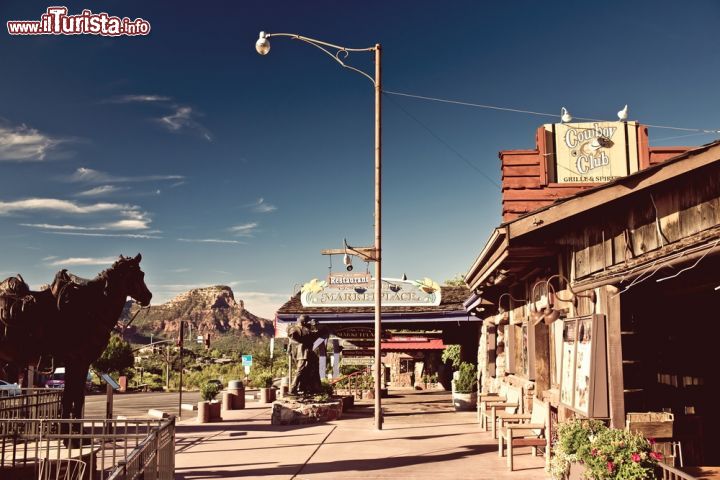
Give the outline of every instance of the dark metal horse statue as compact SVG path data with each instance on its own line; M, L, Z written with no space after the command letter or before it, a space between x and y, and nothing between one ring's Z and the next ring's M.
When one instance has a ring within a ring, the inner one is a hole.
M66 365L65 386L62 404L62 418L81 418L85 396L85 380L91 363L99 358L107 346L111 332L116 325L129 296L145 307L149 305L152 295L144 281L144 273L140 268L141 254L133 258L121 256L112 266L91 280L80 279L64 270L58 272L50 288L37 292L32 292L20 277L11 277L0 283L0 360L20 368L38 363L41 357L50 356Z

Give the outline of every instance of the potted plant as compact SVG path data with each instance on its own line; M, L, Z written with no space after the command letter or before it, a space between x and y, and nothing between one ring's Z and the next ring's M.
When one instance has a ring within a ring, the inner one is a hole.
M653 478L655 466L661 457L659 453L653 452L651 443L639 433L606 427L603 423L597 420L573 419L558 425L558 436L554 449L554 455L550 463L550 474L555 479L578 480L582 478L636 480Z
M275 399L275 392L273 388L273 378L271 373L267 371L259 373L255 378L255 383L258 387L260 391L260 403L272 403Z
M202 385L200 391L203 401L198 403L198 422L203 423L221 420L221 403L215 400L220 390L220 388L216 382L209 382Z
M454 375L452 393L453 405L456 411L475 410L477 402L477 385L476 368L473 364L466 362L462 362Z

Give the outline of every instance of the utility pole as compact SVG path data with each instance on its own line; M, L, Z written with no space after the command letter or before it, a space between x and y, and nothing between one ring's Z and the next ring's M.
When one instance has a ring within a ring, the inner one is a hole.
M183 352L184 330L185 321L180 321L179 332L179 346L180 360L179 383L179 395L178 414L178 418L181 418L182 412L182 404L183 382Z

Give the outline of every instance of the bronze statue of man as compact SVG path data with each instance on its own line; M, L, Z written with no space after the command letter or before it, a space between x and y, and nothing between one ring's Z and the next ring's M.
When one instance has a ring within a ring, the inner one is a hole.
M289 392L294 395L301 393L304 395L310 395L322 393L322 388L320 380L319 363L319 359L313 348L313 346L317 339L326 336L326 332L324 328L318 327L316 322L306 315L301 315L297 320L296 324L292 326L288 329L288 335L295 360L297 369L295 378Z

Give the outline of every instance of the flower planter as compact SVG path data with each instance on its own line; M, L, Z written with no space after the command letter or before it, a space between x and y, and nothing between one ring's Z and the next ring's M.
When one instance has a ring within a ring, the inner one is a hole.
M570 468L566 480L584 480L584 473L586 472L586 468L585 464L581 463L574 462L570 464Z
M477 406L477 392L463 393L456 392L452 392L452 397L453 405L456 411L475 411Z

